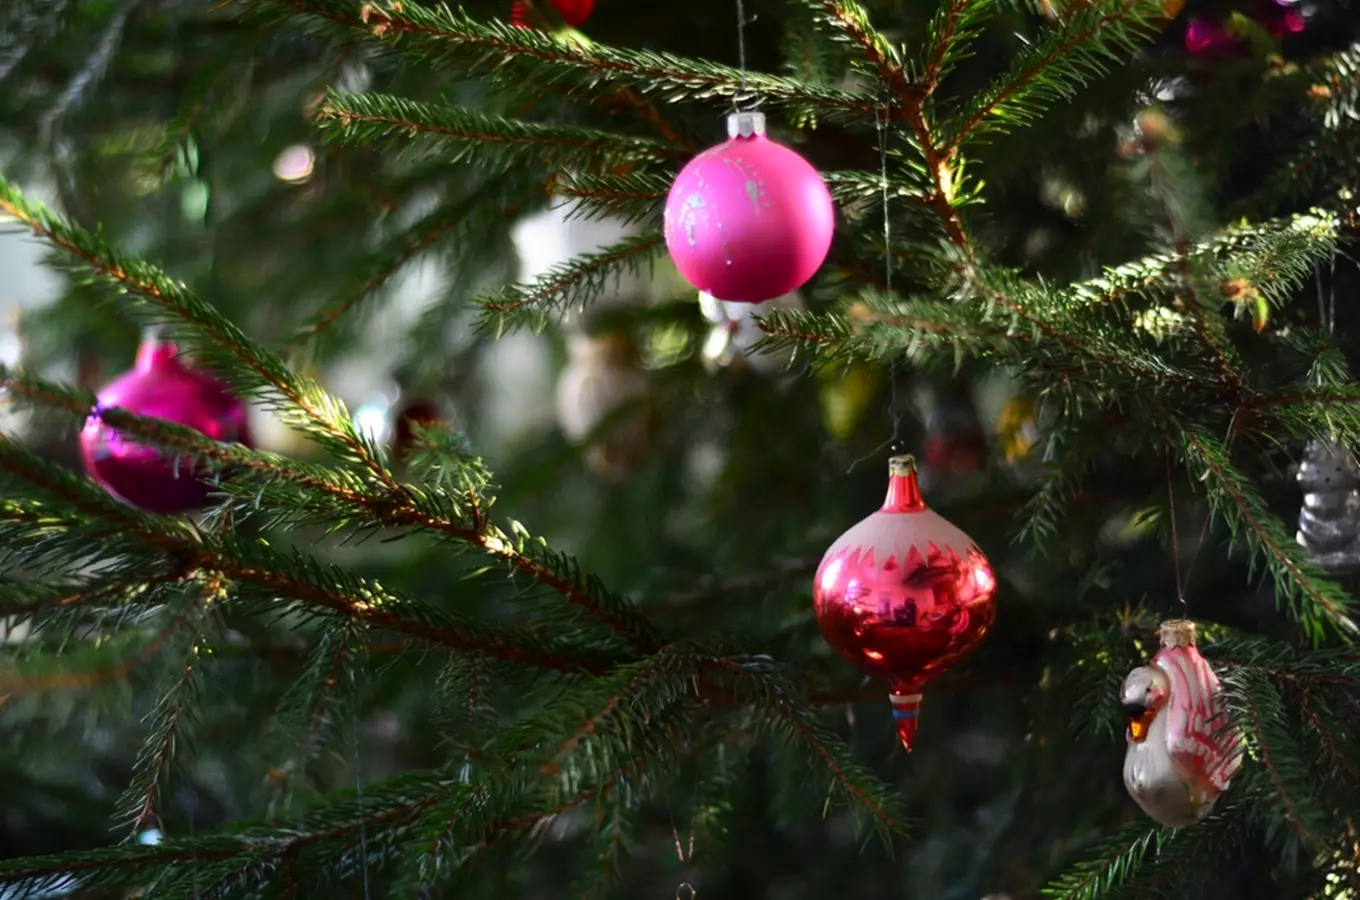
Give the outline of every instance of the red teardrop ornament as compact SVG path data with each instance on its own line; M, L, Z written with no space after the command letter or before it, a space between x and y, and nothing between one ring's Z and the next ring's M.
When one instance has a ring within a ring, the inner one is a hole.
M827 551L816 573L813 590L814 609L823 635L832 647L868 674L887 681L899 738L905 750L912 750L922 692L927 681L943 672L981 643L994 619L996 582L988 559L967 535L926 506L920 490L914 458L905 456L889 460L889 485L883 507L844 533Z

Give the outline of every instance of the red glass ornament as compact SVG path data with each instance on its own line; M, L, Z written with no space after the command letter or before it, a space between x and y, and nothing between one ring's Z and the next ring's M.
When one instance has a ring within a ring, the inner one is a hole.
M150 336L140 345L133 369L113 380L98 393L96 406L79 434L83 462L89 474L119 500L151 512L169 514L202 507L213 487L194 473L191 459L166 458L157 448L128 439L102 421L101 411L114 407L142 416L158 418L195 429L214 440L250 445L245 405L217 379L186 367L179 359L175 344Z
M551 4L568 26L575 28L582 26L589 18L593 12L594 0L550 0Z
M920 490L914 457L904 456L889 460L889 484L883 507L844 533L828 549L815 576L813 594L815 612L824 637L834 649L871 676L888 681L901 746L910 752L916 735L918 712L925 684L975 648L994 622L996 581L986 556L965 533L926 506Z
M582 26L589 18L593 12L594 0L549 0L550 4L568 26L575 28ZM528 6L521 0L513 0L511 7L511 24L517 27L532 28Z
M445 422L448 418L441 404L434 401L417 397L403 404L397 413L392 444L393 455L398 459L404 459L415 449L417 440L417 428L427 429Z

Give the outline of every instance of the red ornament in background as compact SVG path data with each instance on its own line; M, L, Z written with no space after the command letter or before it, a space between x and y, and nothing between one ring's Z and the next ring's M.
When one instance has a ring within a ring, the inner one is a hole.
M148 335L139 347L134 368L111 382L97 394L97 404L79 435L84 468L117 499L151 512L169 514L202 507L213 487L194 474L192 460L168 458L154 447L125 438L102 420L100 411L116 407L141 416L158 418L190 427L219 442L250 444L245 407L219 380L181 364L175 344Z
M871 676L888 681L901 746L910 752L916 734L918 710L925 684L975 648L985 636L994 619L996 582L988 559L965 533L926 506L920 491L914 458L904 455L889 460L889 488L882 508L847 531L830 546L815 575L813 594L815 612L824 637L834 649Z
M579 28L590 18L594 8L594 0L548 0L552 6L567 25L574 28ZM529 9L523 0L514 0L511 7L510 19L513 26L531 28Z
M393 428L392 451L395 458L404 459L416 448L417 438L417 427L427 430L432 427L449 421L449 417L442 404L431 400L415 397L403 403L398 410Z

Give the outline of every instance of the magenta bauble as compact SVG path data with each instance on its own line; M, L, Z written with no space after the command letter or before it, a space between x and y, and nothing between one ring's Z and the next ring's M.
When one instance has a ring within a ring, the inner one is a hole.
M126 437L103 422L100 411L114 408L183 425L223 443L250 444L244 404L217 379L184 366L173 343L148 336L139 348L134 369L113 380L97 394L97 406L88 418L79 438L85 469L116 498L150 512L169 514L200 508L213 488L202 468L196 471L192 459L168 457L156 448Z
M732 113L728 120L729 140L695 157L676 177L665 206L664 232L668 250L680 273L696 288L722 301L757 303L790 293L809 281L827 258L834 232L835 212L828 188L817 170L796 152L767 138L761 112Z

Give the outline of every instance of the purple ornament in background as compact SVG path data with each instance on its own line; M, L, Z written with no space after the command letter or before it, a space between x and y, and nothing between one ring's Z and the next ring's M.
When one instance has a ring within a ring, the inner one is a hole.
M1229 20L1214 20L1202 17L1192 17L1187 24L1184 43L1187 50L1196 56L1225 57L1245 55L1251 50L1249 41L1230 26ZM1274 38L1282 39L1304 32L1307 21L1296 0L1257 0L1252 6L1250 17Z
M213 488L203 472L194 473L191 458L168 458L154 447L127 439L103 422L99 411L115 407L141 416L154 417L189 427L223 443L250 444L245 405L214 377L190 369L180 362L175 344L148 335L139 347L134 368L111 382L97 394L97 404L79 435L83 461L89 474L119 500L150 512L168 514L201 508Z
M682 276L697 289L725 302L758 303L788 294L804 285L819 270L829 251L835 226L835 211L828 188L817 170L796 152L766 138L763 113L741 112L728 116L729 140L698 155L683 168L672 186L665 206L664 233L668 250Z

